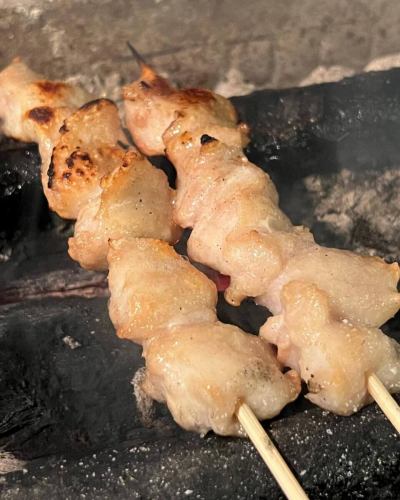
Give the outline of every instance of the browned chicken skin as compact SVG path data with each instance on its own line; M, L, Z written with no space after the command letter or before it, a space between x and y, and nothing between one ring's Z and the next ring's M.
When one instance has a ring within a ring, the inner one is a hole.
M138 237L158 238L174 244L179 238L181 232L172 220L172 204L174 197L174 191L169 188L167 179L164 172L156 169L138 152L132 150L124 151L114 151L115 168L110 174L103 177L99 183L99 194L93 198L80 210L75 227L74 237L69 239L69 255L87 269L104 270L108 268L107 259L109 239L117 240L121 238Z
M239 127L238 134L236 125L237 119L236 111L227 100L207 90L199 89L191 89L177 90L170 85L168 81L155 73L147 66L143 66L141 79L131 85L126 86L123 90L123 96L125 100L127 126L134 135L136 144L145 155L162 155L165 151L165 145L163 139L163 134L178 117L183 116L194 123L209 120L209 125L232 128L232 132L241 144L245 145L247 141L247 126Z
M25 142L37 142L42 160L42 182L46 195L49 190L47 174L54 145L59 136L59 130L68 116L87 101L88 97L81 89L62 82L47 81L28 68L20 59L16 57L10 65L0 72L0 118L2 131L6 135Z
M125 140L121 126L117 107L114 103L106 99L98 99L84 105L64 120L58 139L53 149L47 172L47 185L48 189L46 193L51 209L57 212L61 217L76 219L80 210L91 199L100 194L100 181L103 176L109 174L121 164L121 154L123 150L119 144Z

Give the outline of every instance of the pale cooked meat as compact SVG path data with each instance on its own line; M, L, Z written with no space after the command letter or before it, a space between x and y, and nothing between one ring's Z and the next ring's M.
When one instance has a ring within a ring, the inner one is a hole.
M274 216L274 221L269 223L267 227L271 228L272 222L276 228L290 229L291 225L288 219L278 208L278 195L275 187L268 175L247 160L240 146L227 146L218 140L209 138L201 144L201 138L193 144L191 134L187 133L168 144L167 152L170 159L179 164L178 179L178 189L176 205L176 216L179 223L185 226L195 226L197 222L207 215L211 207L221 206L235 198L236 203L249 201L246 195L251 189L253 196L258 196L258 201L250 200L253 208L257 208L261 203L268 204L268 209L264 209L270 221ZM245 221L241 222L241 228L245 224L254 226L255 222L259 222L260 229L267 223L262 214L258 213L253 216L248 210L242 217L232 213L236 218L246 217ZM184 158L184 162L178 162L178 158ZM249 217L254 217L250 222Z
M307 384L309 391L308 398L321 407L342 415L349 415L371 401L367 388L367 375L374 372L391 393L400 391L400 346L393 340L383 334L379 329L360 326L338 317L334 312L328 295L309 282L293 281L283 287L281 294L283 309L280 315L269 318L261 330L261 336L278 346L278 358L284 365L296 369Z
M150 67L143 65L141 79L123 88L123 95L125 102L127 125L139 149L147 155L160 155L164 154L165 147L163 139L163 135L170 125L178 118L180 119L173 134L178 134L193 128L193 124L202 123L206 120L210 126L214 125L226 127L236 130L237 115L235 109L229 101L211 91L200 89L186 89L178 90L171 86L168 81L155 73ZM247 128L243 126L238 129L237 139L244 144L247 142Z
M237 327L216 322L174 327L169 331L152 339L145 344L146 374L144 388L149 395L160 402L166 402L176 422L185 429L204 434L211 429L216 433L222 435L244 435L235 414L241 403L246 402L260 420L270 418L278 414L284 406L296 398L300 389L299 376L293 371L283 374L277 361L268 344L260 338L243 332Z
M92 270L107 270L107 264L108 241L103 230L98 214L102 198L98 195L89 200L80 210L74 228L74 236L68 239L68 252L70 257L79 263L82 267Z
M127 151L117 150L112 154L117 165L112 173L102 179L100 193L81 209L75 227L74 237L69 239L69 253L71 257L79 262L82 267L96 270L107 269L108 239L121 239L139 237L160 239L173 243L177 241L180 232L172 219L173 190L169 188L167 178L163 172L155 168L140 154L132 150Z
M39 75L28 68L20 59L16 57L10 65L0 72L0 119L2 132L6 135L22 141L38 143L42 162L42 182L45 189L47 184L47 171L54 143L58 137L60 128L65 118L69 116L75 109L87 101L87 94L77 87L61 82L45 80Z
M43 188L51 209L64 218L76 219L80 209L93 197L100 193L100 178L111 171L119 164L119 157L114 157L119 141L124 141L125 137L121 128L116 105L107 99L99 99L85 104L88 96L80 89L62 82L56 82L45 80L31 70L20 60L16 59L0 73L0 117L4 134L21 140L38 143L41 159L41 174Z
M45 80L39 75L28 68L20 58L15 58L10 65L0 72L0 117L2 121L2 130L5 135L27 142L37 142L40 136L48 137L57 132L64 118L69 115L71 111L82 105L87 99L87 95L80 89L63 82Z
M159 331L163 331L175 325L199 322L211 322L216 320L215 306L217 298L216 289L212 282L196 269L183 257L179 255L164 241L137 238L128 240L119 239L110 242L110 249L108 254L110 299L109 310L110 316L119 337L126 338L140 343L153 336Z
M397 291L397 285L400 276L398 263L388 264L378 257L362 256L352 252L321 247L315 243L299 250L290 258L277 279L270 286L264 296L258 297L258 302L266 306L275 314L281 313L282 308L281 290L284 285L292 281L299 280L314 284L328 295L333 313L342 319L346 319L352 322L371 327L379 327L397 313L400 306L400 295Z
M65 120L51 153L51 158L46 169L46 159L42 157L45 178L44 183L45 193L51 209L55 211L63 218L75 219L81 209L92 198L100 194L100 181L103 176L110 173L121 164L122 148L118 145L120 141L124 141L125 137L121 128L117 105L107 99L98 99L84 105Z

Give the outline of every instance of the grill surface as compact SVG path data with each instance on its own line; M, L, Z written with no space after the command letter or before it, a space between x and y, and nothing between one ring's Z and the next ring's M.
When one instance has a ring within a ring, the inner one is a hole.
M224 439L211 435L204 439L177 428L165 408L159 405L153 427L143 427L129 382L141 364L139 347L116 338L107 314L105 275L82 270L66 255L66 240L72 226L48 212L38 180L39 163L36 148L4 140L0 148L0 259L0 398L0 446L29 461L23 470L0 478L3 498L79 498L169 498L179 496L199 498L281 498L281 494L252 446L246 440ZM251 159L270 172L281 194L281 205L294 222L310 225L320 243L366 251L398 259L399 239L400 69L355 77L338 83L281 91L265 91L233 99L243 118L251 125L253 140L248 152ZM341 498L345 495L361 498L396 498L399 490L400 445L394 430L374 404L351 417L345 419L328 414L300 399L267 425L278 446L312 498ZM267 312L248 301L237 310L219 301L219 318L241 325L245 330L256 332ZM400 340L399 317L385 326L385 331Z

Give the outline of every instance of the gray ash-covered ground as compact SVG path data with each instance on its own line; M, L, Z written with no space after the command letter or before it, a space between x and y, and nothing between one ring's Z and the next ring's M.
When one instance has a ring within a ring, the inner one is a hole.
M146 428L134 397L131 379L142 364L140 347L117 338L108 317L104 274L84 271L66 255L66 239L72 227L49 213L37 178L38 166L35 148L8 143L0 148L0 207L4 216L0 222L0 470L22 469L0 476L0 496L5 499L58 498L205 498L283 498L280 491L249 441L223 438L211 434L204 439L178 428L163 405L157 405L152 425ZM310 225L319 242L399 259L399 228L400 71L392 71L355 77L344 82L301 89L260 92L235 100L242 117L251 124L253 140L247 152L252 160L271 173L280 193L282 206L295 223ZM400 498L400 441L381 411L373 404L349 418L337 417L312 406L302 397L265 425L311 498ZM227 306L220 297L218 314L223 321L235 323L247 331L256 332L268 313L248 300L239 309ZM383 326L386 333L400 340L400 317Z
M313 174L304 178L297 182L294 190L296 195L290 200L285 201L286 208L296 213L296 219L307 226L311 227L320 244L353 250L363 254L378 255L387 259L398 260L400 253L400 220L399 216L400 198L400 170L396 168L383 169L383 171L370 170L354 171L345 168L336 173L328 174ZM299 210L297 202L300 196L308 203Z
M313 216L319 224L325 224L336 237L339 244L347 248L351 248L361 253L376 254L383 257L397 259L399 255L400 243L400 220L399 216L400 198L400 168L386 170L382 172L371 171L355 172L345 169L329 177L314 175L304 178L305 188L309 191L313 206Z
M212 435L205 438L182 432L174 433L167 430L158 434L139 435L109 449L95 452L80 458L72 458L67 454L39 459L27 465L24 470L3 477L3 498L8 500L38 498L122 498L198 498L202 499L219 498L283 498L252 445L245 440L222 438ZM397 434L378 409L372 406L349 418L337 417L314 407L279 419L267 425L270 433L289 463L296 472L311 498L396 498L400 487L398 473L400 446ZM165 424L166 430L172 425L169 421Z

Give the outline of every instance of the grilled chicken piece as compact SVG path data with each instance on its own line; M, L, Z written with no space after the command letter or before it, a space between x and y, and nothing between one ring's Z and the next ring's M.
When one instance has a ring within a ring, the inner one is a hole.
M261 336L278 346L278 358L283 364L296 370L307 384L309 390L308 399L326 409L341 415L350 415L371 401L367 388L367 378L369 373L375 373L390 392L400 392L400 347L395 340L388 338L378 329L359 326L342 319L335 313L328 295L311 283L299 281L292 281L284 286L281 293L282 299L282 314L269 318L261 330Z
M115 150L109 154L118 164L112 173L101 180L101 192L81 209L75 227L74 237L69 239L69 253L71 257L79 262L82 267L95 270L108 269L107 258L109 240L140 237L147 238L155 238L173 243L179 238L180 232L172 219L172 212L173 190L169 188L166 176L163 172L153 167L142 155L135 151Z
M216 321L215 307L217 299L216 289L212 282L196 269L183 257L179 255L165 242L157 240L136 238L136 239L120 239L110 242L110 249L108 254L110 299L109 306L110 316L119 337L142 343L149 338L176 325Z
M54 143L58 137L60 128L65 118L69 116L76 108L84 104L88 98L87 94L77 87L61 82L46 80L28 68L20 59L16 58L0 74L0 112L1 130L6 135L22 141L38 143L43 164L42 173L43 186L47 185L47 171Z
M244 435L235 413L241 403L246 402L260 420L271 418L279 413L284 406L296 398L300 390L300 380L296 372L292 371L283 374L279 364L267 343L258 337L245 333L236 327L216 322L172 327L168 332L153 338L146 343L144 349L144 356L146 360L146 375L143 388L151 397L161 402L166 402L176 422L185 429L203 434L211 429L216 433L222 435Z
M144 151L161 153L163 149L177 169L177 199L173 216L180 226L193 228L188 244L188 253L192 259L213 268L230 277L230 285L224 294L230 303L237 305L247 296L255 297L258 302L270 308L273 313L281 312L280 291L283 284L294 279L306 279L328 293L336 313L349 320L369 326L379 326L393 316L400 307L400 296L397 292L399 264L386 264L382 259L358 256L350 252L328 249L318 246L307 228L294 227L279 208L276 190L268 175L247 160L242 151L242 145L246 136L245 129L236 124L237 118L229 101L208 91L190 91L188 95L209 96L190 100L186 91L177 91L143 63L141 79L125 88L124 93L127 122L135 141Z
M76 219L81 208L85 206L88 201L101 194L100 181L103 176L110 173L121 164L121 157L123 150L119 144L126 140L121 128L117 105L107 99L99 99L85 104L65 120L51 154L51 159L48 163L49 169L45 169L46 159L42 157L42 163L46 173L47 183L45 187L45 192L51 209L55 211L63 218Z
M116 104L106 99L100 99L86 103L88 96L80 89L62 82L54 82L45 80L31 70L19 59L15 59L11 64L0 73L0 115L3 133L20 140L38 143L42 163L41 170L43 188L51 209L57 212L61 217L75 219L81 209L87 202L100 193L100 180L105 174L109 174L120 162L119 143L126 140L121 127Z
M289 258L283 270L264 295L257 298L259 303L268 307L273 314L279 314L282 310L282 289L286 283L299 280L315 285L327 294L332 312L338 318L369 327L379 327L397 313L400 305L400 296L397 290L397 284L400 276L398 263L388 264L378 257L361 256L349 251L325 248L314 243L309 245L304 245ZM279 235L281 239L281 246L286 242L286 235Z
M72 111L86 102L87 94L78 88L63 82L45 80L39 75L27 67L20 58L16 58L0 74L0 115L2 122L2 131L6 135L25 142L38 142L38 137L48 138L57 133L63 121Z
M247 129L245 125L237 126L237 114L231 103L224 98L210 91L201 89L188 89L178 90L171 86L168 81L155 73L149 66L142 64L142 72L140 80L134 82L123 89L125 104L127 125L139 149L146 155L163 155L165 150L163 138L164 133L175 120L179 118L179 126L172 132L179 135L186 130L192 130L199 123L207 123L209 127L226 127L239 143L244 145L248 142L247 135Z

